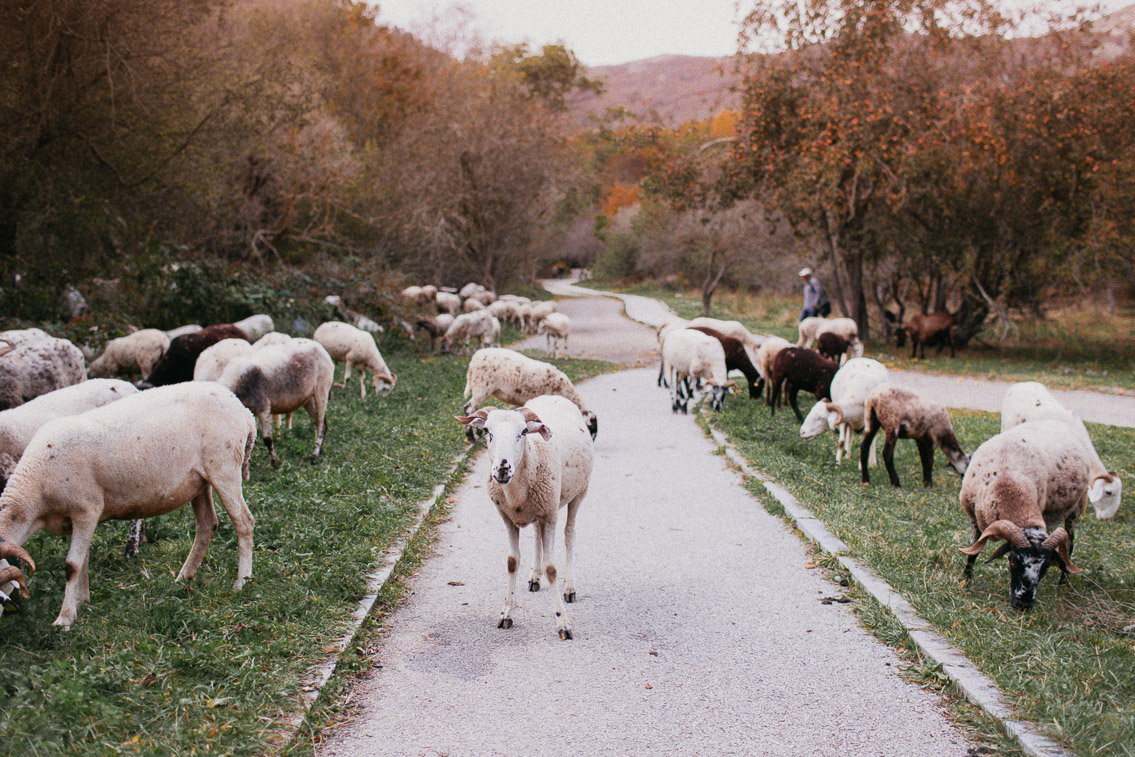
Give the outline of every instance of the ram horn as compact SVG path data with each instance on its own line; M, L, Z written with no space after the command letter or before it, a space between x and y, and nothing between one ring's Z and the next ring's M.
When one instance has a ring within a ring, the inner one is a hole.
M1041 546L1047 549L1054 549L1061 560L1061 567L1065 572L1073 574L1079 574L1084 570L1076 566L1070 561L1069 543L1070 537L1068 533L1064 528L1061 527L1054 530L1044 541Z
M25 578L21 570L15 566L7 566L0 569L0 586L3 586L13 581L18 584L20 593L23 598L29 598L30 594L25 583Z
M4 540L0 537L0 559L16 559L22 561L28 569L30 575L34 575L36 571L36 566L34 561L28 553L21 547L13 542Z
M837 425L842 424L844 420L844 415L841 407L837 404L831 402L825 403L825 408L831 413L835 414L836 418L835 423Z
M1023 548L1029 546L1029 542L1022 530L1017 524L1007 520L999 520L990 524L982 533L975 543L969 547L959 550L966 555L974 556L980 553L986 541L990 538L1007 541L1012 544L1013 548Z

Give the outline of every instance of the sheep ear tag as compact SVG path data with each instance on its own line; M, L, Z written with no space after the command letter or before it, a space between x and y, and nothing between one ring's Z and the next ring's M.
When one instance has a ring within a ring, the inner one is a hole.
M537 421L528 421L526 429L527 433L538 433L546 441L551 438L551 431L544 423Z

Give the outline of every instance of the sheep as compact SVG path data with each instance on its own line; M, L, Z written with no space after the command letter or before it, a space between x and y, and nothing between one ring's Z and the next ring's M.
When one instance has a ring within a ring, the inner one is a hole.
M825 331L817 336L816 344L817 350L820 354L843 365L850 358L860 357L855 354L855 345L842 336L830 331Z
M89 364L89 373L90 377L108 378L123 372L138 371L144 381L169 347L170 339L163 331L156 329L143 329L108 342L102 355Z
M409 286L400 291L401 298L404 303L411 306L418 304L418 302L422 294L422 288L419 286Z
M101 378L86 381L46 393L18 407L0 412L0 489L4 486L17 465L25 449L38 429L55 418L76 415L134 394L138 391L132 384L122 380Z
M271 414L288 413L303 407L312 419L315 429L315 441L310 463L318 462L327 429L326 414L335 365L326 349L315 340L295 338L287 343L263 348L232 360L217 382L234 393L243 405L254 413L274 467L281 464L274 447L270 418Z
M487 291L485 287L479 284L473 282L469 282L459 290L458 295L463 300L485 291Z
M424 307L429 308L436 305L437 297L439 291L437 286L433 285L424 285L420 288L420 292L417 301L418 304Z
M519 318L519 303L509 300L500 299L490 304L487 308L492 315L502 322L508 322L517 323Z
M217 381L230 361L253 351L253 347L246 339L228 338L220 341L204 349L196 360L193 376L193 381Z
M236 322L233 324L244 332L250 342L255 342L266 334L274 331L274 322L270 315L263 314L257 314Z
M345 323L333 321L322 324L313 335L314 340L323 346L334 361L342 361L346 364L342 386L346 386L349 379L352 366L359 368L360 397L365 398L366 389L365 374L368 369L372 374L372 386L377 394L384 395L394 388L397 378L387 366L372 335Z
M1105 520L1114 517L1121 503L1122 482L1117 473L1106 468L1096 451L1083 421L1065 408L1042 384L1035 382L1022 382L1011 385L1006 394L1001 407L1001 431L1004 432L1017 425L1031 420L1056 420L1065 423L1087 451L1090 463L1090 480L1088 496L1098 519Z
M473 298L469 298L464 301L462 305L462 313L471 313L477 310L481 310L486 309L486 306L478 300Z
M24 342L28 341L51 338L50 334L38 328L33 327L25 329L16 329L0 331L0 342L6 342L12 346L16 346Z
M900 482L893 461L894 446L899 438L915 439L923 469L923 487L932 487L933 454L935 447L941 449L948 459L951 466L961 475L965 474L969 459L957 440L947 411L940 403L922 399L906 388L885 384L877 387L868 394L864 407L864 435L860 446L861 484L869 485L867 465L868 450L880 428L885 431L883 458L892 485L899 488Z
M804 421L798 406L797 397L799 390L805 390L814 394L818 400L831 399L831 383L838 369L838 365L812 350L788 346L780 351L772 365L772 372L767 378L771 390L766 398L771 412L775 414L776 401L783 388L787 388L789 402L799 423Z
M972 580L973 564L988 539L1006 541L985 562L990 562L1007 554L1010 574L1010 607L1026 611L1035 604L1037 587L1054 559L1062 573L1060 584L1066 583L1067 575L1083 572L1071 562L1075 523L1087 504L1090 460L1086 450L1075 434L1069 434L1066 424L1053 420L1041 420L1022 423L986 441L974 452L962 483L958 500L971 522L974 544L959 551L969 556L963 572L963 582Z
M19 606L18 597L29 598L30 594L27 587L24 574L18 567L9 564L7 560L21 560L28 570L28 576L34 575L36 568L34 561L28 553L20 546L0 538L0 615L2 615L6 604L11 603L15 606Z
M530 309L527 322L527 328L530 333L538 333L539 324L550 314L557 311L557 304L553 301L542 301L533 304Z
M484 290L470 296L470 299L477 300L487 307L495 302L497 299L496 295L490 290Z
M587 493L594 460L594 449L579 409L568 399L558 396L539 396L517 410L490 408L478 410L469 416L456 418L464 425L487 431L490 466L489 494L503 520L509 536L508 579L505 601L496 627L511 628L519 563L519 529L532 523L535 527L535 562L529 581L529 591L538 591L543 574L553 590L557 634L565 641L574 637L564 604L576 600L573 572L575 521L579 507ZM555 530L559 512L565 505L567 509L564 531L566 561L562 594L557 591L558 572L554 562Z
M516 351L504 348L485 348L477 351L470 360L464 392L465 400L464 411L467 415L491 397L518 406L540 395L559 395L571 400L579 409L584 417L593 440L597 437L598 424L596 415L586 407L581 397L570 380L561 370L550 364L530 358Z
M0 498L0 537L19 546L41 528L57 534L72 533L66 564L67 578L62 607L53 625L70 628L81 605L89 601L88 579L89 549L96 525L104 520L160 516L192 501L197 525L194 543L176 579L191 581L218 526L210 489L215 489L234 525L240 550L235 591L239 591L251 573L253 518L243 498L240 481L248 479L250 455L255 441L255 420L231 392L215 383L193 382L141 392L80 415L56 419L42 426L32 439Z
M726 371L737 370L745 375L748 387L749 397L754 399L759 396L757 388L761 378L752 355L742 340L704 326L690 326L689 328L699 331L718 340L722 345L725 355Z
M829 319L821 319L821 323L816 325L815 336L817 338L824 333L832 333L837 334L856 347L854 357L862 357L862 345L859 339L857 323L852 318L840 317Z
M443 312L456 316L461 307L461 299L458 295L447 292L438 292L436 296L436 302L439 314Z
M724 348L718 340L699 331L688 329L673 330L666 336L662 349L663 369L669 381L673 412L688 413L688 401L690 397L689 381L703 380L711 389L711 409L718 411L723 410L724 397L728 390L736 386L735 382L727 379Z
M690 325L690 321L677 316L673 316L665 320L656 330L656 335L660 350L666 336L673 330L686 328ZM664 374L664 362L660 358L657 386L669 388L667 380Z
M911 359L915 358L917 353L921 352L921 357L925 359L925 347L927 343L938 345L938 355L940 355L946 346L950 346L950 357L955 358L955 348L953 340L954 318L947 312L942 311L931 314L916 314L907 323L895 329L896 347L904 347L907 336L911 339L912 346Z
M247 335L239 328L231 324L221 324L207 327L198 331L185 334L172 339L166 352L154 367L145 381L138 384L139 388L149 389L153 387L192 381L198 357L204 350L222 340L230 338L248 340Z
M447 330L444 336L444 342L452 347L456 341L461 340L468 351L470 339L478 336L482 338L482 346L494 346L494 334L499 337L499 323L487 310L463 314L457 317Z
M828 319L818 316L811 316L801 319L798 325L798 340L795 346L800 347L811 347L817 337L816 330Z
M775 336L769 336L761 346L757 353L757 370L761 377L757 386L757 396L759 397L763 388L767 385L771 393L771 385L769 381L773 365L778 354L784 349L792 346L788 340Z
M852 456L852 433L864 427L864 405L867 397L873 389L887 382L889 378L889 371L881 362L868 358L853 358L839 368L831 382L831 400L827 402L817 402L805 417L800 429L800 436L807 442L823 434L830 429L837 432L836 466L840 464L844 455ZM875 450L873 444L870 448L870 465L875 465Z
M263 335L252 344L252 349L257 350L269 346L287 343L293 338L289 335L281 332L272 331Z
M14 345L0 346L0 410L16 407L43 394L82 382L86 377L86 367L83 355L79 348L66 339L33 336Z
M203 327L196 324L188 324L164 332L171 342L178 337L183 335L195 333L201 331Z
M336 308L346 321L357 328L373 333L384 333L384 328L379 324L365 315L357 311L348 308L341 297L337 295L330 295L324 298L326 303L331 305Z
M547 351L554 359L557 355L557 343L562 340L564 349L566 350L572 324L570 319L566 314L558 313L551 313L539 324L538 333L546 334Z
M706 327L739 340L754 350L758 350L768 337L751 333L743 324L735 320L723 320L706 317L698 317L689 322L689 327Z

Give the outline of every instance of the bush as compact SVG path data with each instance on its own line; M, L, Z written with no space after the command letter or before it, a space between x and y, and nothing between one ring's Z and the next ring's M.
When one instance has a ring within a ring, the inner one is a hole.
M638 262L639 250L639 241L636 235L629 233L615 233L609 235L606 242L606 252L600 256L596 263L593 273L597 278L604 280L620 280L630 278L634 273Z

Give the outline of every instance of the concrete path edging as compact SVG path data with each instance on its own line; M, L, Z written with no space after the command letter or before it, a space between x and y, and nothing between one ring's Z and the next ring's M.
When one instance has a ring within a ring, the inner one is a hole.
M933 625L918 615L911 604L874 571L858 558L845 554L850 548L837 537L786 489L766 475L753 469L724 433L711 428L711 436L725 451L726 456L746 477L760 480L766 489L784 508L796 527L823 551L834 556L849 572L858 585L894 614L923 654L942 666L943 671L970 702L1001 722L1007 734L1018 742L1024 752L1032 757L1072 757L1073 753L1042 733L1036 725L1013 718L1013 710L996 684L935 630Z
M409 545L418 535L422 527L463 463L471 457L475 447L468 446L455 456L443 479L444 483L436 485L427 498L418 503L418 511L409 531L386 551L379 566L372 572L366 575L367 583L364 596L358 602L344 634L331 645L334 649L329 658L309 671L301 684L301 708L277 721L277 730L267 742L268 753L281 754L294 740L307 719L308 714L320 696L324 687L334 674L343 655L359 635L365 621L372 611L380 593L401 562Z

